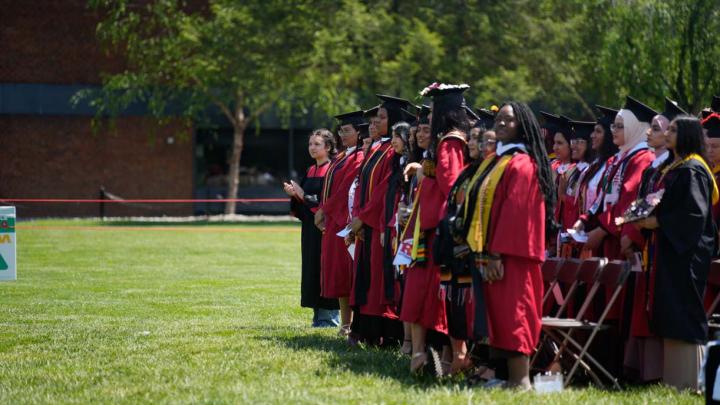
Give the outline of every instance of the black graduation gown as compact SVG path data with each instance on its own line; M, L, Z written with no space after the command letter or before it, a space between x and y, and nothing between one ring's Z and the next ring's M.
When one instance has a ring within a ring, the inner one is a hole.
M301 306L309 308L338 309L339 305L337 299L330 299L321 297L320 277L322 232L314 225L314 208L318 207L325 174L329 166L329 161L320 166L312 165L299 184L305 193L303 202L296 198L291 198L291 211L294 216L301 220L302 224L301 237L301 252L302 260L301 283Z
M703 296L715 241L716 232L711 213L712 197L712 179L702 164L694 160L690 160L667 173L664 180L665 190L662 200L656 209L656 214L659 225L656 234L657 247L655 264L656 270L653 298L651 327L658 336L700 344L707 340L708 326L703 304Z

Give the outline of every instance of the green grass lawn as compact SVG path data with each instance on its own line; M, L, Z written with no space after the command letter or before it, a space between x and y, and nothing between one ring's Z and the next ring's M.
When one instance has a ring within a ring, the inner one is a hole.
M396 352L348 347L332 331L309 328L312 312L299 307L299 226L292 224L257 225L139 226L71 221L21 222L18 232L18 281L0 283L0 403L162 403L166 402L201 403L485 403L700 403L701 397L656 386L617 393L584 388L546 396L467 388L460 382L440 382L409 377L407 370L409 360Z

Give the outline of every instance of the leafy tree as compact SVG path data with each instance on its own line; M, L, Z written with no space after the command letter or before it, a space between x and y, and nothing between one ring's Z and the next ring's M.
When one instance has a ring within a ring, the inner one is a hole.
M311 73L312 61L307 56L312 52L315 32L323 25L323 17L333 7L330 1L290 0L213 0L203 7L191 7L181 1L169 0L143 1L121 0L90 0L90 5L106 15L97 28L98 37L127 60L127 68L122 72L104 76L102 93L94 96L92 102L98 109L98 114L116 114L136 102L144 102L152 114L162 120L173 115L195 120L208 116L208 107L213 106L222 113L234 130L234 139L229 164L229 199L237 195L240 162L246 128L274 105L282 112L289 113L291 104L297 102L286 97L302 86L304 77ZM225 213L235 213L235 202L227 202Z

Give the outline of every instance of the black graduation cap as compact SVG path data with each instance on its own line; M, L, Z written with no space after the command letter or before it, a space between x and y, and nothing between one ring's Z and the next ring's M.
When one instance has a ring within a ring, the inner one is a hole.
M550 137L554 136L555 133L560 132L564 134L569 138L571 136L572 130L569 124L569 119L565 117L542 111L539 113L544 117L545 123L542 127L547 130Z
M403 115L405 116L404 121L405 121L411 126L416 126L417 124L417 114L411 112L406 109L402 109Z
M477 109L477 114L479 118L477 122L475 123L475 127L483 127L487 130L491 130L494 126L495 115L492 111L484 109Z
M364 117L372 117L376 116L381 106L380 103L379 105L372 107L369 109L364 111Z
M590 121L577 121L571 120L570 124L572 127L574 133L573 138L578 139L582 139L586 141L590 142L590 136L594 130L596 122Z
M480 120L480 118L470 106L465 105L464 108L467 114L468 118L469 118L472 120L476 121Z
M339 120L341 125L352 125L356 126L365 122L364 115L365 112L362 109L357 111L349 112L344 114L336 115L335 118Z
M426 105L422 105L418 116L418 125L428 125L429 123L429 119L428 117L431 112L431 107Z
M606 124L608 125L614 122L616 116L619 110L599 105L595 105L595 108L601 113L601 117L598 118L598 123L602 124Z
M715 113L710 115L705 119L703 120L702 125L707 131L707 136L710 138L720 138L720 114Z
M666 97L665 100L665 106L664 111L660 114L666 117L670 122L679 115L687 115L687 112L678 106L676 102Z
M713 112L709 109L705 109L701 111L701 116L700 118L704 120L705 119L710 116Z
M720 96L713 96L712 99L711 106L711 110L715 112L720 113Z
M393 96L377 94L375 95L382 100L381 107L388 109L392 109L399 110L407 108L411 103L407 100Z
M369 123L362 123L357 126L357 128L359 132L359 140L361 140L369 137Z
M648 106L630 96L627 96L625 105L623 108L632 112L638 120L638 121L643 122L650 124L654 116L658 115L658 112L657 112Z

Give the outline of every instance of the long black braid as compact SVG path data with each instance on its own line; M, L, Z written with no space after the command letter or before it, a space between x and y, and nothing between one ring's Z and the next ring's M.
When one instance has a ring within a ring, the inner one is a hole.
M556 203L556 193L555 184L553 180L542 130L533 112L527 104L511 101L503 104L511 106L518 124L518 135L527 148L529 156L535 161L537 168L537 175L541 192L543 193L546 207L546 233L549 234L557 228L553 215Z

